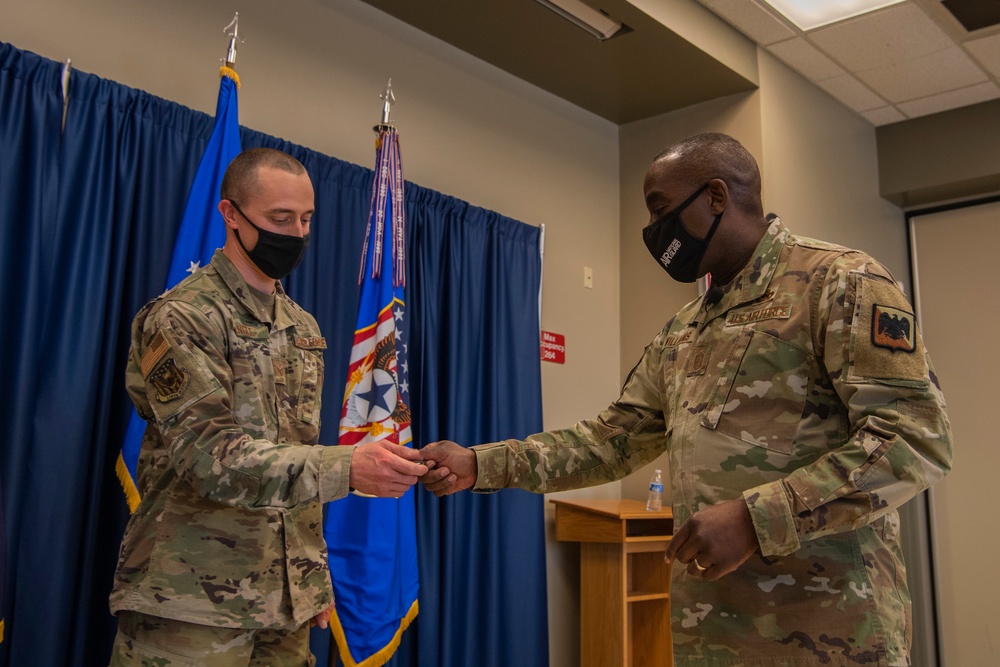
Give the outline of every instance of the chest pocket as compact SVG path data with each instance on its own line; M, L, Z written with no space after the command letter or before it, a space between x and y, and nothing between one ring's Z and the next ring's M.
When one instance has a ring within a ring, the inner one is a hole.
M306 423L315 424L319 422L321 407L321 392L324 376L324 363L323 352L327 347L325 338L319 336L307 337L296 335L292 338L299 358L299 366L301 373L299 380L297 414L298 419Z
M726 363L721 366L720 381L712 401L713 405L706 415L702 425L740 440L774 452L791 454L805 405L812 357L803 350L770 334L745 326L739 334Z

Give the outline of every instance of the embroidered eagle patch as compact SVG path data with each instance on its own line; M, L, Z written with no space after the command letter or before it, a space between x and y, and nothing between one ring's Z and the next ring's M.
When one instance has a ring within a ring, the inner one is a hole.
M895 351L913 352L915 348L915 324L913 314L893 307L878 304L874 304L871 321L871 338L873 345Z

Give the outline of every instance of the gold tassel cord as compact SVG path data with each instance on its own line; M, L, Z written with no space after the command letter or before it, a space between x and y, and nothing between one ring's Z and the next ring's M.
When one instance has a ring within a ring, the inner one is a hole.
M239 76L235 70L231 68L223 65L220 69L220 77L227 77L233 80L239 90L241 86Z

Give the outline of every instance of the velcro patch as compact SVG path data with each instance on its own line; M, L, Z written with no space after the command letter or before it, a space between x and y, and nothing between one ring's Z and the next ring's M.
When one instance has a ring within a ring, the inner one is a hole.
M186 369L178 367L172 357L162 362L147 379L156 391L158 400L162 402L168 402L181 396L189 381L190 377Z
M268 337L266 327L262 326L252 326L237 322L233 324L234 330L237 335L243 338L260 339L265 339Z
M327 349L327 344L325 338L320 336L310 337L301 337L296 335L294 338L294 342L295 346L304 349Z
M748 324L764 320L777 319L788 319L791 314L791 304L778 304L752 310L739 312L731 312L727 315L726 322L726 326L735 326Z
M851 275L856 287L856 304L850 330L849 357L851 366L847 377L852 380L876 381L886 384L923 387L930 381L923 346L910 305L896 285L882 278L859 273Z
M690 353L687 364L687 374L689 377L703 375L707 368L712 347L712 343L708 343L695 346Z
M872 312L871 333L871 341L875 346L908 353L913 352L915 348L915 323L913 314L893 307L874 303Z
M668 335L664 344L668 347L673 347L688 341L692 337L693 329L688 328L680 332Z
M158 332L154 337L145 352L143 353L141 361L141 370L144 378L148 377L153 368L157 365L169 349L169 344L162 332Z

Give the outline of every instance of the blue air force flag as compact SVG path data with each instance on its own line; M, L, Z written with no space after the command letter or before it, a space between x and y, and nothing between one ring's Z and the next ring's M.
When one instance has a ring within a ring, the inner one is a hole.
M221 71L221 79L214 128L191 186L173 252L165 289L170 289L198 268L209 263L215 249L221 247L225 240L225 226L217 207L222 179L228 165L241 151L238 117L237 92L240 81L235 71L225 66ZM135 484L139 456L145 423L133 409L116 468L132 512L138 507L140 496Z

